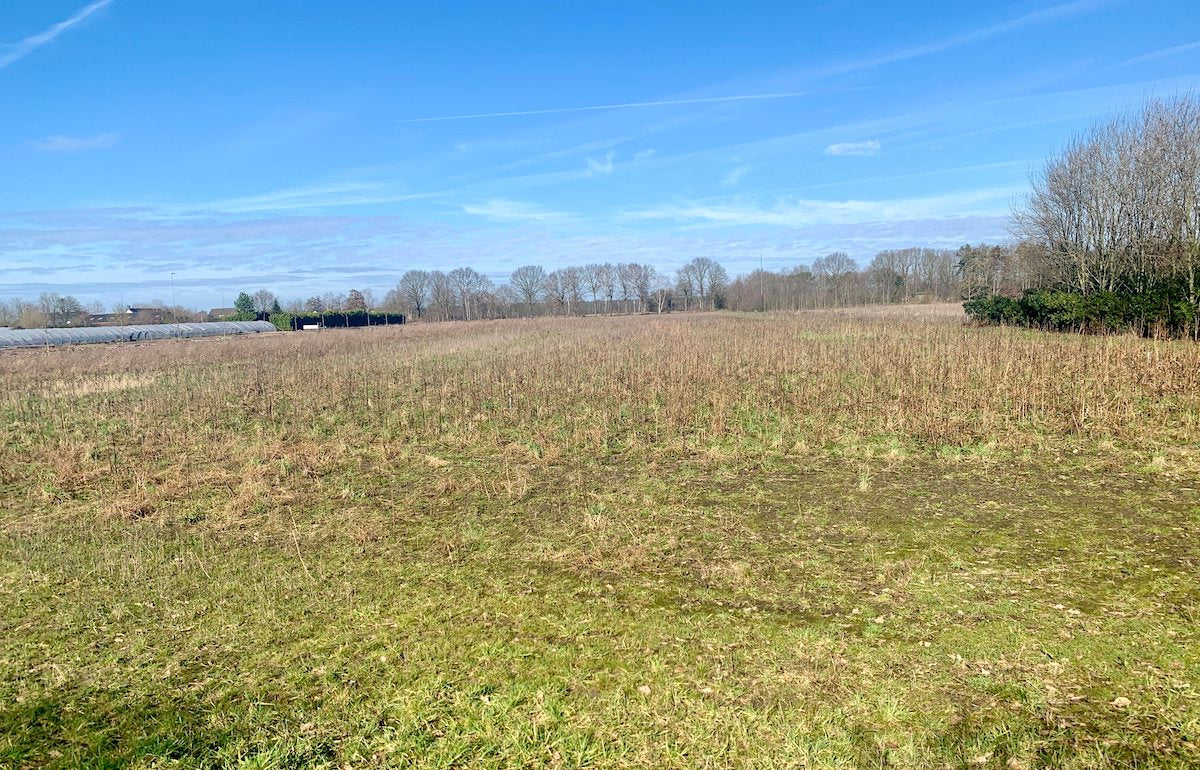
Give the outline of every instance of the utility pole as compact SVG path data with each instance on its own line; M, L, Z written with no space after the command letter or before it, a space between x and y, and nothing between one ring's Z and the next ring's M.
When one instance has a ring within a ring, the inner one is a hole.
M765 313L765 292L764 285L763 262L763 257L760 251L760 268L759 272L760 280L760 300L761 310Z
M178 323L178 318L176 302L174 278L175 272L170 272L171 287L172 305L173 319L175 323Z

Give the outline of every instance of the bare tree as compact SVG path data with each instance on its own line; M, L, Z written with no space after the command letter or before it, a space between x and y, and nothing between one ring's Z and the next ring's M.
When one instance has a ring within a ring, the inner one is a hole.
M347 299L346 295L335 292L328 292L321 296L321 300L325 312L339 312L345 310L347 306Z
M648 308L652 284L657 274L655 268L647 264L631 263L624 266L626 277L631 293L638 301L638 312L645 312Z
M1200 304L1200 119L1200 100L1191 95L1149 101L1139 114L1117 116L1077 136L1034 177L1030 196L1015 213L1020 231L1031 242L1041 244L1050 275L1057 284L1083 294L1119 291L1145 292L1152 286L1174 278L1183 282L1190 304Z
M921 250L914 248L886 250L875 255L868 268L868 273L872 278L878 292L877 301L888 303L908 299L912 290L913 275Z
M872 260L867 269L874 291L876 301L886 303L907 299L912 287L912 273L920 250L912 248L880 251Z
M604 290L605 280L605 266L598 263L592 263L581 267L582 273L583 283L587 291L590 293L592 301L592 313L596 312L599 298Z
M255 292L252 296L255 312L262 314L271 313L278 302L276 295L268 290L262 289Z
M521 302L521 297L513 287L508 285L500 285L491 295L490 300L491 306L490 313L491 317L506 318L519 315L519 306Z
M719 298L729 279L724 267L707 257L696 257L680 268L676 276L676 284L685 296L695 296L700 305L700 309L717 309Z
M53 327L72 326L81 325L84 308L77 298L70 295L61 295L55 292L48 292L40 295L38 301L38 309L48 325Z
M455 291L446 274L440 271L433 271L430 275L430 309L439 320L453 320L456 303Z
M565 289L567 298L567 314L570 315L572 306L580 303L583 290L583 271L579 268L573 266L561 269L563 288Z
M569 302L570 292L561 269L548 273L543 284L545 294L548 300L553 303L560 311L567 312L569 308Z
M968 244L961 247L954 253L955 266L962 299L968 299L997 294L1015 294L1033 285L1033 280L1025 275L1020 256L1022 247L982 244L973 246Z
M49 326L49 318L39 310L39 303L21 298L14 298L8 303L9 307L8 321L11 325L23 328L36 328Z
M423 318L429 301L429 295L432 283L432 276L425 270L408 270L400 279L395 290L401 306L410 314L419 319Z
M686 267L695 275L695 285L701 304L701 310L707 305L708 309L716 309L719 303L719 299L728 281L728 277L724 268L713 259L706 257L696 257Z
M541 266L533 265L521 266L513 271L510 277L510 284L526 306L528 315L532 317L536 305L545 290L547 274Z
M471 320L473 313L473 309L480 294L491 289L492 285L490 280L470 267L460 267L450 272L447 278L462 310L462 319Z
M605 304L604 313L608 314L614 299L618 282L618 271L617 267L610 263L605 263L600 266L600 277L605 300Z
M567 315L572 315L572 308L581 300L582 283L581 270L576 267L567 267L552 272L547 275L543 283L544 292L549 300L561 311Z
M953 251L946 249L921 249L913 269L912 277L914 293L937 299L947 300L956 298L959 293L958 278L956 270L957 258Z
M655 313L661 313L668 308L671 298L671 286L668 277L661 274L655 271L650 287Z
M699 295L699 291L697 277L690 264L686 264L677 271L676 276L675 288L683 300L683 311L689 310L693 299Z
M812 269L814 274L826 284L832 295L835 306L849 303L848 279L856 270L856 266L853 260L844 252L835 252L814 260Z
M21 300L15 299L7 301L0 301L0 327L8 327L17 324L21 314L17 303Z

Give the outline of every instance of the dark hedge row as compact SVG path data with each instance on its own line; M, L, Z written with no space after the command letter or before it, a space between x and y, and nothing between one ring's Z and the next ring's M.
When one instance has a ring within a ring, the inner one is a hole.
M308 325L316 325L328 328L337 328L403 324L406 320L404 314L358 310L356 311L342 311L290 313L276 313L270 315L269 321L281 330L299 330Z
M963 303L966 312L975 322L1027 326L1046 330L1097 333L1122 333L1132 331L1145 336L1197 337L1198 307L1187 300L1182 286L1168 283L1148 291L1136 293L1099 292L1086 295L1057 289L1030 289L1018 298L995 295L976 298Z

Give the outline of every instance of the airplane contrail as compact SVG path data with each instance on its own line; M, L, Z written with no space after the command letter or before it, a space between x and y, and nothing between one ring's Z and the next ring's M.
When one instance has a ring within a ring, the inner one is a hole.
M401 119L399 123L415 123L520 116L541 115L634 108L744 101L781 99L805 96L809 92L783 92L772 93L681 99L558 108L469 114Z
M10 51L0 56L0 69L5 68L28 55L40 47L52 41L62 33L77 25L96 12L110 5L114 0L96 0L66 20L58 23L41 32L28 37L12 46Z

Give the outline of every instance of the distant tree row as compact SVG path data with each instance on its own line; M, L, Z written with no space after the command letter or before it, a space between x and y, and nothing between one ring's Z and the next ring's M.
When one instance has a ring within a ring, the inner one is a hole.
M13 298L6 301L0 300L0 327L37 328L106 326L162 323L177 320L181 322L204 320L205 314L180 306L169 306L157 300L145 306L116 305L108 311L98 302L85 304L72 295L64 295L54 292L45 292L35 300Z
M542 315L564 315L732 309L743 310L787 310L847 306L852 304L953 300L963 297L967 281L985 281L1002 289L1021 271L1014 269L1020 257L1014 247L966 246L956 251L913 248L879 252L867 267L861 268L845 253L837 252L783 272L758 270L731 280L725 268L712 258L695 257L670 276L645 263L597 263L548 271L540 265L523 265L511 273L506 284L497 285L469 267L448 272L409 270L385 296L381 307L418 319L441 320Z
M696 307L720 308L726 279L724 269L711 259L697 258L679 270L674 284L651 265L599 263L562 268L550 271L539 265L524 265L511 272L507 284L495 285L490 279L469 267L458 268L449 272L416 270L406 272L384 298L382 308L403 312L415 319L441 320L512 317L552 314L660 312L671 309L678 288L679 296Z
M447 271L408 270L379 302L369 289L356 289L282 301L270 289L239 293L232 308L207 314L176 308L156 310L138 318L117 312L102 318L93 312L91 318L107 324L180 320L264 320L275 314L331 314L377 310L403 314L414 320L468 320L547 315L607 314L729 309L744 310L792 310L850 306L856 304L951 300L1001 292L1013 293L1032 285L1029 271L1023 268L1027 247L965 246L956 251L915 248L881 251L862 269L846 254L839 251L784 271L757 270L732 280L723 266L710 257L695 257L670 275L642 263L595 263L549 270L537 264L518 267L499 285L469 266ZM89 314L74 298L44 295L40 303L0 303L0 325L87 325Z
M20 326L28 328L43 327L55 327L87 325L87 320L93 312L102 312L102 308L97 305L87 307L75 297L51 292L40 294L37 300L32 301L14 298L6 302L0 302L0 325L9 326Z
M975 254L994 248L1003 253L1003 247L965 246L957 251L914 248L880 251L866 267L861 268L844 252L836 252L817 259L810 265L800 265L786 271L757 270L737 278L728 286L727 307L742 310L797 310L906 302L950 301L958 299L964 290L964 270L974 270Z
M339 313L373 310L401 313L415 320L470 320L542 315L575 315L587 313L640 313L673 310L709 310L723 308L729 280L725 269L712 258L697 257L670 276L645 263L599 263L548 270L538 265L527 265L515 269L501 285L469 266L447 271L407 270L378 303L372 291L354 289L345 294L330 293L281 303L270 290L240 294L229 318L262 318L274 313Z

